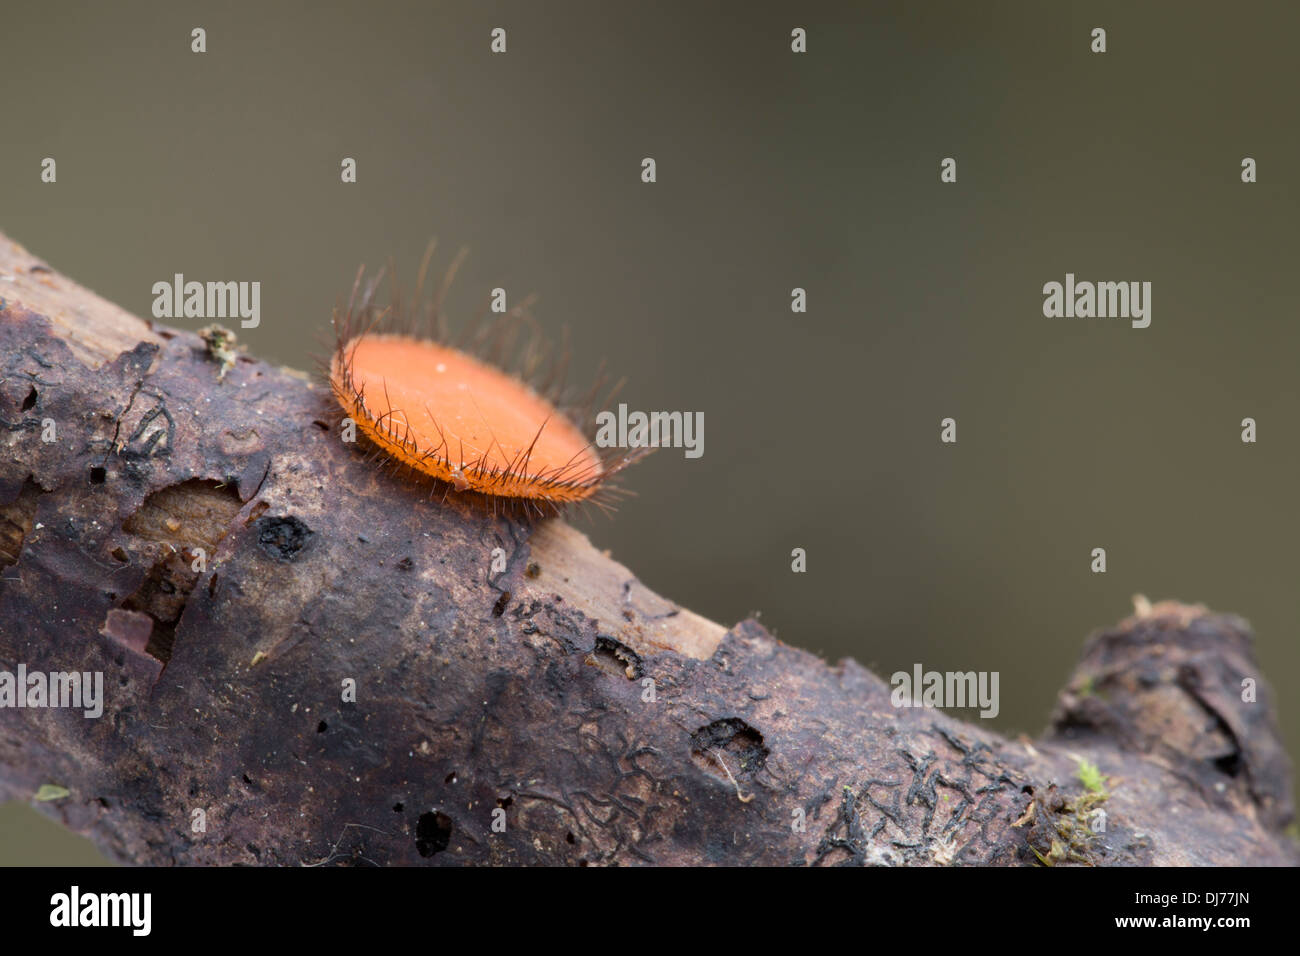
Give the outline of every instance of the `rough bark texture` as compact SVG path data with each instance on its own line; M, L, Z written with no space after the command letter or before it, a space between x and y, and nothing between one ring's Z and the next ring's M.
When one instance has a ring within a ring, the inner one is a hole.
M725 863L730 864L1295 864L1289 770L1263 680L1255 703L1242 702L1241 678L1259 678L1244 622L1182 605L1160 604L1092 639L1043 739L1010 741L932 710L894 708L888 685L850 660L834 666L774 639L752 620L727 630L657 597L560 520L533 527L490 516L381 471L328 429L329 394L299 374L241 355L225 373L213 346L194 335L149 325L102 301L0 236L0 671L103 671L107 704L99 720L69 709L0 709L0 798L30 799L47 783L71 792L39 806L122 862L157 864ZM1098 765L1107 795L1088 792L1079 780L1079 759ZM504 549L507 570L490 572L492 549ZM341 703L344 681L356 681L356 703Z

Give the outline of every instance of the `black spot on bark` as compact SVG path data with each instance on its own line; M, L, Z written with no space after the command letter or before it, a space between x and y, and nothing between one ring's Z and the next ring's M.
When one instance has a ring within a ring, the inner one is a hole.
M770 751L764 744L762 734L739 718L725 718L713 722L695 731L691 736L693 754L700 758L702 763L718 762L720 755L726 762L726 767L734 775L755 773L763 768Z
M265 552L275 559L288 562L296 559L309 545L316 534L308 526L295 516L265 517L258 522L258 543Z
M636 680L643 675L643 662L639 654L612 637L605 635L597 635L593 655L596 664L611 673L623 676L630 680Z
M495 603L492 612L492 616L497 617L502 616L511 597L511 591L503 591Z
M418 819L416 831L416 847L420 856L427 858L445 850L449 845L453 827L453 820L444 813L437 811L423 813Z
M1240 752L1234 749L1231 753L1219 757L1214 760L1214 764L1219 771L1231 777L1236 777L1240 775L1243 768L1243 763Z

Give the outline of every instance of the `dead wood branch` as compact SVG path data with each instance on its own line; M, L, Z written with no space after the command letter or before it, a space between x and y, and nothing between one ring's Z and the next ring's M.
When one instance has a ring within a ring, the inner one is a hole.
M96 297L0 236L0 672L103 672L105 705L98 720L69 709L0 708L0 796L29 799L46 783L71 792L41 807L121 861L152 864L529 863L896 863L1295 864L1289 768L1243 621L1180 605L1160 605L1091 640L1042 740L1011 741L933 710L892 707L889 686L850 660L834 666L775 640L752 620L727 630L657 596L560 520L531 528L448 502L374 468L328 428L328 395L302 375L241 355L225 375L199 336L151 325ZM1080 760L1098 767L1106 797L1080 783ZM1242 701L1242 678L1258 680L1257 702ZM503 548L507 570L492 574L492 549Z

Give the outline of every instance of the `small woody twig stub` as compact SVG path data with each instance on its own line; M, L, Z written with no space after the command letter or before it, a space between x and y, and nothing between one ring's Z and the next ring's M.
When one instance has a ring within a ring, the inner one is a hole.
M296 374L183 332L150 325L101 300L0 236L0 673L102 675L102 714L51 706L0 707L0 797L29 800L119 861L146 864L1093 864L1295 864L1289 767L1243 621L1181 605L1157 604L1091 641L1042 738L1015 742L932 709L893 707L889 685L850 660L834 665L776 640L753 620L726 629L658 597L561 520L530 524L490 514L377 468L330 429L327 390Z

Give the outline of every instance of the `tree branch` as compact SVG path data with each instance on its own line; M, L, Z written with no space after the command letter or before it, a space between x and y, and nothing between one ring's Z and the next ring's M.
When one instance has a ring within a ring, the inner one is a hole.
M0 671L103 673L103 715L94 720L71 708L0 707L0 795L31 800L43 784L70 791L39 806L120 861L155 864L488 863L1295 864L1289 767L1243 621L1178 604L1158 604L1090 642L1043 739L1010 741L931 709L893 707L888 685L850 660L834 666L777 641L751 620L727 630L657 596L561 520L531 526L488 515L376 468L329 429L329 393L300 374L241 355L224 374L216 341L147 323L92 295L0 235ZM1257 702L1242 701L1242 678L1257 679ZM491 571L494 548L503 550L505 571Z

